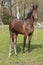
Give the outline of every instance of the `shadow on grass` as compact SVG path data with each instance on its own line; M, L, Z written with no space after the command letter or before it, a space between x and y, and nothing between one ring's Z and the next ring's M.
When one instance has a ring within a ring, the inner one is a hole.
M35 49L39 49L38 48L40 49L43 48L42 45L38 44L31 44L30 48L31 46L31 51ZM23 43L18 43L17 48L18 55L22 50L23 52ZM25 50L25 54L28 50L28 44L26 44L25 48L27 48L27 50Z

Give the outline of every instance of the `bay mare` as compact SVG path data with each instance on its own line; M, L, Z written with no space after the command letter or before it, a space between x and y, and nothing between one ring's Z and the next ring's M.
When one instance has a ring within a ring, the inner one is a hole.
M20 20L12 18L14 19L11 18L9 21L9 25L10 35L10 43L9 56L11 55L12 42L14 42L14 47L15 55L17 55L16 47L17 43L16 45L17 41L17 38L18 34L23 34L24 36L23 49L23 53L25 49L26 39L28 35L29 40L28 38L28 51L30 51L30 44L31 40L34 30L34 20L37 21L38 20L38 16L37 7L39 6L36 5L35 7L33 4L32 9L30 12L29 14L28 12L27 18L24 20ZM13 40L12 41L12 39L13 39Z

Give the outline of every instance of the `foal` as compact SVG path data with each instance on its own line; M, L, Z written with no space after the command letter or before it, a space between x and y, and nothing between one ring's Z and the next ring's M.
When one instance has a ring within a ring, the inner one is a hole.
M16 43L18 34L23 34L24 36L23 51L24 52L25 45L27 36L29 37L28 44L28 49L30 52L30 44L33 32L34 32L34 20L38 20L37 11L37 4L35 7L33 4L32 9L30 12L29 14L28 12L28 15L26 19L24 20L12 19L11 18L9 24L10 36L10 43L9 56L11 55L12 42L12 40L13 38L14 46L15 55L17 55L16 48Z

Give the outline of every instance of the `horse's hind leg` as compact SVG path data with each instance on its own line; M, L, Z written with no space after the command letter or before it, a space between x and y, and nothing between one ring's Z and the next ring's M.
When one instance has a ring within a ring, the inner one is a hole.
M14 47L15 55L17 55L16 46L17 36L15 32L14 35Z
M24 35L24 39L23 48L23 54L25 52L25 48L26 40L27 36Z
M10 32L10 43L9 54L9 58L11 54L12 42L12 32Z

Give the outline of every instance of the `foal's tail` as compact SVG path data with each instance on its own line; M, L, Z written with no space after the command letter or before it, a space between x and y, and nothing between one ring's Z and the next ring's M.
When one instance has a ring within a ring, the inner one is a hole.
M14 36L12 32L12 42L14 42Z

